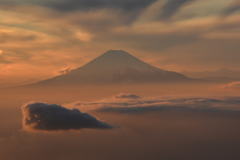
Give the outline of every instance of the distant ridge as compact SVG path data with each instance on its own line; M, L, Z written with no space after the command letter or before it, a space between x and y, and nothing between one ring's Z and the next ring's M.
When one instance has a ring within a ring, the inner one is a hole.
M62 75L46 80L39 82L33 85L63 85L98 84L108 84L129 83L151 83L174 82L187 82L192 80L184 75L179 73L163 70L148 64L142 61L125 51L121 50L110 50L101 55L100 56L81 67L71 71L69 73Z

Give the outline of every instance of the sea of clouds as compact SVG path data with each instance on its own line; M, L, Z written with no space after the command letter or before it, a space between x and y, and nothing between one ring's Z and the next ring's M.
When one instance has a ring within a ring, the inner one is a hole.
M23 121L23 126L25 129L54 131L55 130L76 130L85 128L106 129L114 128L107 123L99 120L93 116L87 113L95 114L99 113L103 114L107 113L124 114L135 114L154 113L170 111L197 113L212 113L217 114L236 115L240 115L240 97L216 97L212 98L198 97L142 97L138 95L132 94L123 94L125 93L97 101L91 102L75 102L67 104L62 105L42 103L35 103L33 102L26 104L22 107Z
M142 113L146 112L165 111L181 111L202 112L217 112L240 113L240 97L215 97L211 98L201 97L177 97L179 98L173 97L142 97L137 95L131 94L119 94L119 95L98 101L94 102L77 102L67 105L70 106L80 108L84 110L103 112L127 113Z

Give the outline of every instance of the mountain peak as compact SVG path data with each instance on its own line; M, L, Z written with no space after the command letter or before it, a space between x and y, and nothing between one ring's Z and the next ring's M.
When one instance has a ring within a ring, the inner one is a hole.
M88 84L92 84L125 83L153 83L175 81L186 81L191 80L181 74L160 69L151 65L146 63L125 51L121 50L109 50L103 54L81 67L71 71L67 74L59 76L39 83L44 84Z
M127 52L123 50L109 50L93 60L87 64L88 67L90 63L92 67L93 65L93 64L97 66L105 66L107 68L115 66L116 67L124 67L124 68L130 65L134 66L137 62L137 64L142 63L139 59Z
M118 57L133 57L131 58L135 57L133 56L129 53L123 50L110 50L106 52L101 56L107 57L109 56L113 57L111 56Z
M108 51L103 54L129 54L129 53L123 50L108 50Z
M104 53L120 54L127 54L125 53L130 54L125 51L120 49L119 50L115 49L110 49L112 50L108 50L108 51Z

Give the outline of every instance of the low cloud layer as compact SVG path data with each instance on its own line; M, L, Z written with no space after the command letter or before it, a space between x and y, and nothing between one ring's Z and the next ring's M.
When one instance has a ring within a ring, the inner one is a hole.
M235 81L237 82L232 82L225 85L224 84L224 88L229 89L240 89L240 81Z
M73 130L87 128L92 128L107 129L111 128L111 126L105 123L98 120L89 114L80 112L78 109L68 109L56 104L34 103L31 103L27 104L22 107L23 121L23 125L25 129L42 130L49 130L47 131L56 130Z
M231 97L215 98L195 97L173 98L139 98L132 98L132 96L129 97L130 93L125 95L129 98L120 98L118 94L116 97L115 97L96 102L88 103L83 103L79 102L72 105L75 107L78 107L89 110L93 110L99 112L127 113L141 113L161 111L173 111L192 112L215 113L221 113L240 114L240 97ZM123 97L123 94L120 94Z

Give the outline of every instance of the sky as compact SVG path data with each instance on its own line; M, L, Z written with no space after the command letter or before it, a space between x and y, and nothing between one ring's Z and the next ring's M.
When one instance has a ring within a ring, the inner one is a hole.
M240 0L87 0L0 0L0 84L14 84L38 80L57 75L67 70L81 66L90 60L110 49L121 49L127 51L149 63L164 69L182 72L196 72L214 70L218 70L222 68L237 70L240 66L240 47L239 43L240 39Z

